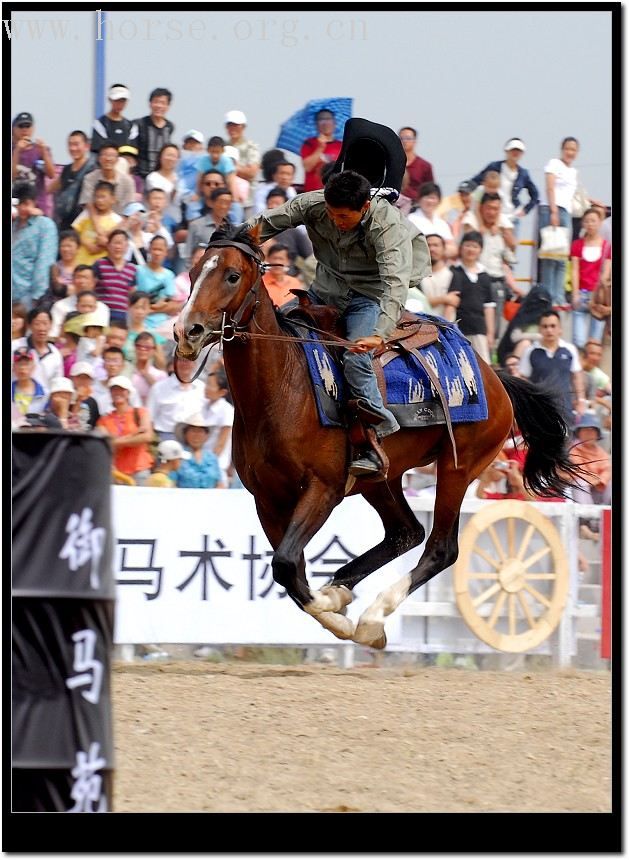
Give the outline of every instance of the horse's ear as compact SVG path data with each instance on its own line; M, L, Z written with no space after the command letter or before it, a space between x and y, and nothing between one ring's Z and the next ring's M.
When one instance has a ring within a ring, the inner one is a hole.
M253 227L248 230L248 234L251 238L255 245L259 246L260 244L261 225L258 221Z

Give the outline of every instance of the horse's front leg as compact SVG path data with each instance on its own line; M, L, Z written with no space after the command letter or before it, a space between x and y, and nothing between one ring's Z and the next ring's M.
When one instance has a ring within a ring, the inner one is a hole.
M346 588L341 598L335 588L331 594L317 592L313 595L306 578L305 571L304 548L325 522L342 497L342 492L327 486L317 479L313 479L300 499L290 516L288 524L279 542L271 541L277 547L272 562L273 577L276 582L286 589L289 596L305 611L318 620L320 624L341 639L351 639L354 632L354 623L339 612L351 599L351 594ZM277 511L274 519L259 511L267 535L277 529Z

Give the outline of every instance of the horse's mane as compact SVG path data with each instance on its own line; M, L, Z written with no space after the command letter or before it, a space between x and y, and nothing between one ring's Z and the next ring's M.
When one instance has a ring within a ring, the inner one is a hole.
M248 228L241 226L237 226L230 225L225 228L215 230L208 241L211 246L213 240L221 240L236 241L246 245L259 255L260 249L258 244L249 232Z

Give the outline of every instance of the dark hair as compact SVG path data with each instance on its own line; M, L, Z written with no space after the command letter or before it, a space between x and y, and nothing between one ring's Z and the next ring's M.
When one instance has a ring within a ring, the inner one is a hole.
M18 201L18 203L22 203L28 200L36 201L37 193L34 185L24 183L13 189L13 193Z
M460 246L467 242L471 243L475 243L483 247L483 238L480 232L472 230L465 233L462 237L460 241Z
M288 196L286 191L280 187L276 186L269 191L266 196L266 201L268 204L269 198L274 197L282 197L284 201L288 201Z
M353 171L347 170L334 175L327 181L324 191L324 200L330 205L336 207L345 207L357 212L361 210L370 197L371 189L369 181L363 176Z
M74 130L69 133L68 138L75 136L79 136L83 138L84 142L88 142L88 138L86 134L81 130L76 129L78 130Z
M288 166L292 168L293 170L295 169L295 165L294 164L287 160L282 160L275 162L273 166L273 174L275 173L278 167L283 166Z
M291 254L290 248L286 245L280 242L276 242L267 250L265 256L268 258L270 255L281 252L287 252L289 259Z
M317 111L315 115L315 120L318 120L321 114L325 113L327 114L331 114L331 118L335 118L335 112L328 108L322 108Z
M561 148L562 150L566 143L571 142L573 142L577 144L577 146L580 146L579 141L574 137L565 137L561 142L560 150Z
M110 192L115 197L115 186L110 182L103 180L99 180L95 185L94 189L94 193L100 190L104 189Z
M162 241L166 243L166 244L168 248L168 243L166 238L164 236L158 235L154 235L150 241L149 243L149 247L153 245L155 241Z
M107 239L108 243L117 235L123 235L128 241L128 235L126 231L122 229L113 229L108 235Z
M404 126L406 127L401 127L398 132L398 136L400 136L403 131L407 130L412 132L415 138L417 137L417 130L412 127L408 126Z
M419 188L417 198L419 199L430 194L436 194L441 200L441 191L439 185L433 182L424 182Z
M150 302L150 297L148 293L144 291L135 289L131 292L128 297L128 302L130 307L138 303L142 299L146 299Z
M225 144L223 138L219 136L213 136L208 139L207 148L217 146L224 147Z
M229 390L229 387L226 373L224 368L218 368L208 374L208 379L211 375L216 378L217 387L222 390Z
M215 188L210 195L210 201L213 202L220 196L227 195L231 195L231 191L225 186Z
M167 97L169 104L172 100L172 95L171 91L165 88L158 87L151 91L149 98L149 102L158 97L163 96Z
M518 356L514 353L510 353L505 356L503 364L506 368L507 361L511 360L509 359L514 359L518 361L519 362L520 360Z
M92 290L86 289L81 291L77 294L76 295L77 302L83 296L88 295L92 296L96 299L96 294L94 290ZM86 268L92 268L90 267L83 267Z
M561 323L561 318L558 312L551 309L542 313L539 318L540 323L542 319L553 316Z
M501 202L500 194L496 192L484 192L480 200L480 206L487 202L492 202L497 200Z
M224 177L222 173L218 170L214 168L211 168L206 171L202 173L201 180L205 179L206 178L208 174L214 174L220 176L222 181L224 181Z
M152 333L147 331L141 331L137 336L134 343L142 342L148 340L150 340L155 347L156 341Z
M154 170L159 170L161 166L161 158L164 151L168 148L174 148L179 155L180 149L176 144L171 142L163 145L158 152L156 159L155 166Z
M90 270L94 275L94 271L92 266L85 264L78 264L73 271L73 275L78 272L86 270Z
M425 235L426 242L429 238L438 238L445 247L445 239L440 234L432 233Z
M50 312L47 308L43 307L36 307L31 309L28 313L27 320L29 324L38 316L43 313L52 321L52 317Z
M271 149L262 154L261 161L261 168L263 176L265 182L271 182L274 169L276 163L285 160L284 152L280 149Z
M112 353L121 355L123 359L125 358L123 350L117 346L112 345L110 346L106 346L103 351L103 356L108 353Z
M118 145L111 140L105 140L100 144L98 151L99 156L103 150L107 149L114 149L118 152Z
M12 301L12 316L22 319L25 325L27 324L28 311L25 305L20 301Z
M68 229L60 232L58 238L59 246L64 239L70 239L74 241L78 245L80 245L80 238L78 233L73 229Z

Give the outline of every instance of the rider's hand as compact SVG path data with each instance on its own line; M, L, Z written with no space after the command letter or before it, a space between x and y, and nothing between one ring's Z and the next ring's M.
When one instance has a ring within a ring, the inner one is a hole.
M377 335L363 337L356 339L354 347L348 347L348 351L356 353L363 353L379 347L384 343L383 339Z

